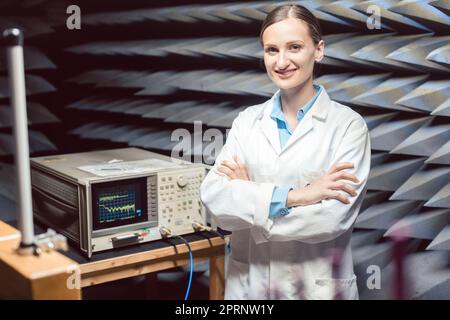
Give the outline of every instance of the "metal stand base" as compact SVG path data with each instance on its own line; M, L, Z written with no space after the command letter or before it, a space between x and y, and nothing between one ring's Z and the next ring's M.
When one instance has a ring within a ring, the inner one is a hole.
M35 244L26 244L20 243L19 247L15 250L17 254L21 255L22 256L35 255L39 255L41 251Z

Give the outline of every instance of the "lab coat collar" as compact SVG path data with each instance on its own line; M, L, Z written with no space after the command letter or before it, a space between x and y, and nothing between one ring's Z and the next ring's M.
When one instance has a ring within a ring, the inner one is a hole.
M331 99L323 86L322 85L322 90L309 111L305 116L301 123L297 126L292 135L282 149L281 148L278 130L276 122L271 118L271 114L276 97L279 95L279 90L266 102L258 117L260 121L260 127L268 140L278 155L279 155L287 149L303 136L313 129L314 123L313 118L323 121L326 120Z
M272 111L270 115L274 120L278 119L279 120L286 123L286 119L285 118L281 107L281 103L280 90L278 90L274 95L273 103L273 107ZM324 87L316 84L313 84L315 91L315 93L313 97L302 107L297 111L297 119L300 121L306 113L310 110L318 96L323 88Z

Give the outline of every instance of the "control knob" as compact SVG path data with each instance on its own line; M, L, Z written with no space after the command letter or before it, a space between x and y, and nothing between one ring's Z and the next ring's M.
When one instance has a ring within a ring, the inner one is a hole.
M179 176L178 176L177 180L177 184L180 188L184 188L188 183L187 178L185 176L181 175Z

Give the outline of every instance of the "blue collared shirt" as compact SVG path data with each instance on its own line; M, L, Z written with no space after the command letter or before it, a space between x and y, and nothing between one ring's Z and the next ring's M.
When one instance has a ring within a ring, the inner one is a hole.
M277 126L279 134L281 148L283 148L291 136L293 132L289 126L288 122L286 120L281 107L281 98L279 92L275 95L273 108L270 117L277 122ZM269 216L271 219L278 217L287 215L291 211L286 206L287 197L289 192L292 188L291 186L276 186L274 189L271 201ZM298 126L306 114L311 108L322 90L322 86L313 84L316 92L314 96L306 103L304 107L300 108L297 113Z

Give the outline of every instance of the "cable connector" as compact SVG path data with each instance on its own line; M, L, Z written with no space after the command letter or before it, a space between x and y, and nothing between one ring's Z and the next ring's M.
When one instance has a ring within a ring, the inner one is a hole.
M165 227L161 227L159 230L162 237L164 238L168 238L173 236L173 234L171 230L169 228Z
M210 227L202 224L197 221L193 221L192 226L194 230L194 231L198 232L203 231L210 231L214 230Z
M223 239L227 247L228 246L229 248L230 244L230 238L215 230L211 227L204 225L201 223L197 221L193 221L192 226L195 232L199 232L206 231L213 233L217 235Z

